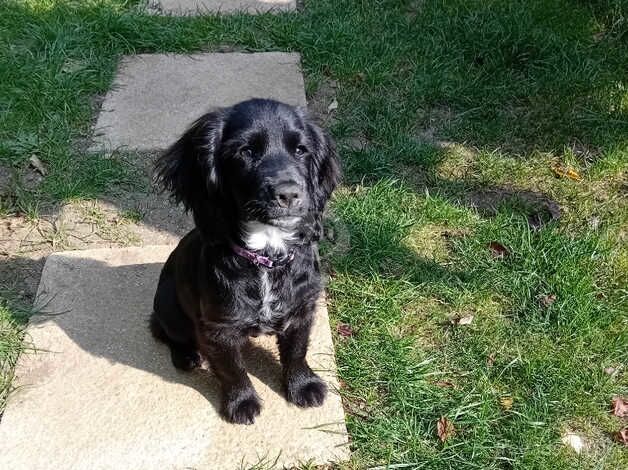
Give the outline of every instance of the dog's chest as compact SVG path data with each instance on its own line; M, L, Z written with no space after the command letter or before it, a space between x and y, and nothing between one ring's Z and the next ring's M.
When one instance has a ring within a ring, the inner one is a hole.
M286 317L288 316L292 300L292 285L289 275L282 275L264 268L260 268L257 283L258 304L256 315L256 326L262 332L282 330L287 327ZM294 237L293 233L267 224L253 221L245 224L243 230L245 245L251 250L270 250L276 252L285 252L287 243Z
M278 279L266 270L262 270L260 274L259 283L259 307L258 320L259 326L262 331L268 330L283 329L287 326L286 322L289 311L288 308L292 301L290 297L291 290L287 279Z

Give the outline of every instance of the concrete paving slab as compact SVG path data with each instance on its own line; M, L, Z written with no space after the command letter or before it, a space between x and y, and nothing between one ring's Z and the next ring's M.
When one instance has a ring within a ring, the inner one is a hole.
M160 269L173 246L103 249L56 253L49 257L43 271L37 299L44 312L31 320L27 336L34 350L21 356L16 372L16 391L11 395L0 425L0 469L44 469L228 469L244 468L262 461L280 468L311 460L320 464L348 459L347 437L341 401L337 393L330 393L323 407L303 410L287 403L280 392L280 371L274 339L270 337L253 339L246 353L249 374L263 401L262 413L252 427L227 424L218 414L218 386L208 371L179 372L171 365L167 347L155 341L149 333L147 322ZM326 309L321 302L312 338L309 359L333 390L337 390L333 347Z
M126 149L142 151L158 151L166 148L175 141L188 126L202 114L213 108L232 105L240 101L255 97L276 99L294 105L306 106L303 77L300 70L300 55L296 53L269 52L265 53L209 53L189 55L161 54L143 54L124 57L121 61L112 90L106 96L95 127L92 151L109 151L117 149Z
M240 12L244 12L250 14L270 12L292 11L296 10L296 0L154 0L149 2L149 8L157 13L172 15L193 15L216 14Z

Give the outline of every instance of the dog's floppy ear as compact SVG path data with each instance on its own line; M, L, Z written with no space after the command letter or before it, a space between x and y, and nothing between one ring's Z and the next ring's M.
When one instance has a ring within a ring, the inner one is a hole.
M155 182L165 190L171 193L172 198L177 202L183 204L187 211L191 211L198 228L206 235L215 227L221 226L220 219L219 191L215 163L215 156L221 141L225 118L225 110L214 112L206 114L197 120L157 161L155 165Z
M311 122L307 122L307 129L314 143L314 147L311 152L312 156L310 160L310 171L315 212L321 213L324 209L327 202L333 191L339 183L341 176L341 171L339 161L337 156L335 144L330 136L323 130L315 124Z
M305 112L301 110L303 118L305 122L306 130L313 144L311 151L310 166L309 171L310 175L309 182L313 206L310 216L312 227L311 235L314 240L319 240L323 234L322 216L327 202L340 180L341 176L341 171L339 161L337 156L335 144L329 134L310 120Z

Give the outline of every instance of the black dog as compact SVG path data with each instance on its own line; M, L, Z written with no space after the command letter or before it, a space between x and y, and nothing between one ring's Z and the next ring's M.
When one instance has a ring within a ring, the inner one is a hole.
M188 370L198 366L202 357L207 358L221 385L223 414L232 423L251 424L260 411L260 401L245 370L240 350L247 337L262 334L277 334L287 400L301 407L321 406L327 392L325 384L309 367L305 358L315 306L321 287L317 250L323 210L341 175L333 141L302 110L271 100L254 99L202 116L156 163L156 180L193 214L196 228L184 237L166 262L159 280L151 323L153 335L169 345L175 367Z

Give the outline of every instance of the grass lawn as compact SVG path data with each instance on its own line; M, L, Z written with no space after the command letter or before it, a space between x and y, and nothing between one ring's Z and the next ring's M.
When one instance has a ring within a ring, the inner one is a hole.
M50 172L36 189L17 187L0 201L1 218L24 212L36 218L39 205L74 198L96 198L116 187L134 184L133 172L123 158L86 157L84 150L98 97L109 89L120 54L208 51L228 48L251 51L300 51L309 95L314 100L339 102L326 121L339 143L346 176L331 206L331 238L323 247L330 277L328 289L333 326L340 326L336 346L353 454L352 461L340 468L497 468L501 469L628 468L628 451L612 437L628 422L609 413L613 396L628 395L627 235L628 219L628 2L624 0L371 0L305 0L301 13L214 18L173 18L150 16L124 0L4 0L0 6L0 166L20 174L33 154L39 156ZM0 389L6 390L25 315L6 295L0 307ZM560 442L568 431L583 437L586 447L579 456ZM439 419L451 434L443 443L436 435Z

